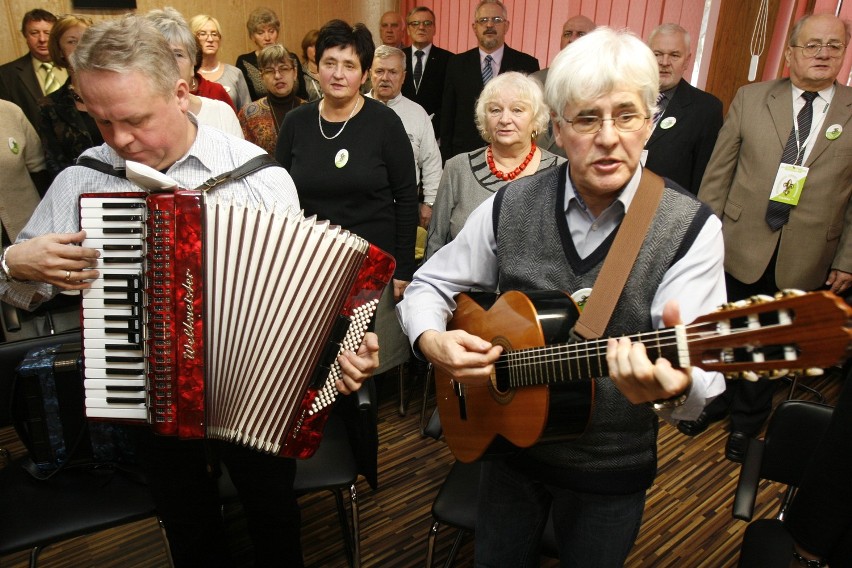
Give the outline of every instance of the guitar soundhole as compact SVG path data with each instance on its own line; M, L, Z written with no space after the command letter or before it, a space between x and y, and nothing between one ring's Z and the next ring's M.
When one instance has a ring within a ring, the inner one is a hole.
M490 390L493 398L497 401L503 404L508 404L514 396L514 391L510 385L508 364L506 365L504 355L495 363L495 370L490 382ZM492 339L492 344L502 346L505 354L511 350L511 345L505 337L500 336Z

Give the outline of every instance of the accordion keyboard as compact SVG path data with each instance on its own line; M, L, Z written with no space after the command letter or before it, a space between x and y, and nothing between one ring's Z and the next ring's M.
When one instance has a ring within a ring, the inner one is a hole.
M85 369L86 415L93 418L146 419L145 344L143 334L144 313L143 242L145 235L145 197L131 198L81 198L81 228L87 232L82 246L99 250L100 256L95 267L101 273L90 288L83 291L82 322Z

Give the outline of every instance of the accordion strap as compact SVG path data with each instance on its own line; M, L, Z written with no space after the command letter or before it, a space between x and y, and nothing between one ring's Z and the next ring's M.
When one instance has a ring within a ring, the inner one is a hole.
M251 159L235 169L211 178L206 181L196 189L203 191L207 191L223 183L234 180L238 180L264 168L272 166L280 166L276 160L268 154L261 154Z
M202 191L207 191L223 183L234 180L238 180L264 168L272 166L279 166L278 162L268 154L261 154L251 159L234 169L209 179L196 189ZM77 161L77 165L91 168L105 174L121 178L126 178L126 170L122 169L118 169L109 164L94 158L87 156L80 156Z

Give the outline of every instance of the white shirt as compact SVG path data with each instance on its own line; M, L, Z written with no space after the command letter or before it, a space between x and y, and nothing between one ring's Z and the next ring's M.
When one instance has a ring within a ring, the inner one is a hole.
M459 293L475 288L493 291L497 289L498 270L497 245L493 230L493 196L474 210L455 239L443 247L418 270L397 309L400 322L413 345L419 336L428 329L443 332L456 306L454 298ZM653 299L650 309L653 327L663 328L662 317L663 308L670 299L679 300L682 321L688 322L715 309L726 301L723 262L724 250L721 232L721 222L715 215L710 215L687 253L667 271ZM710 373L692 367L692 387L686 403L681 407L659 413L666 420L691 420L697 417L706 404L725 389L723 377L718 373ZM599 226L600 236L592 228L596 221L585 215L572 215L569 204L568 219L576 249L582 256L601 235L604 239L612 231ZM628 208L638 186L642 168L638 169L619 197L598 219L603 218L610 210L617 212ZM570 202L575 194L568 175L566 198ZM613 227L621 221L622 213L612 219Z
M74 233L80 230L78 204L80 194L86 192L125 192L140 191L139 187L125 179L104 174L87 167L72 166L65 169L57 177L18 237L18 242L49 233ZM255 145L208 126L199 125L195 140L187 153L164 172L185 188L196 188L212 177L231 171L264 151ZM242 179L224 184L212 190L216 195L236 203L270 210L299 207L298 195L291 177L283 167L268 167ZM33 309L39 304L33 298L38 293L42 300L53 297L60 289L44 283L0 282L0 299L22 308ZM117 155L113 149L106 144L86 150L82 155L92 157L120 169L125 168L125 160ZM194 114L188 113L189 120L197 124Z
M440 150L434 132L430 118L423 107L400 93L386 103L400 118L411 143L414 155L416 179L418 186L422 180L424 203L434 203L442 173L442 167ZM367 96L375 99L372 90Z
M219 100L202 97L198 97L201 101L201 107L197 116L198 123L217 128L233 136L244 139L244 135L237 116L231 106L224 102Z
M818 92L818 96L812 101L813 114L810 132L806 134L802 133L798 133L800 146L799 150L800 152L803 144L805 148L801 163L805 164L814 145L814 142L820 134L827 113L835 91L835 87L833 83L831 86ZM798 128L797 123L798 114L804 106L806 102L802 95L805 91L791 84L793 101L793 122L794 128Z

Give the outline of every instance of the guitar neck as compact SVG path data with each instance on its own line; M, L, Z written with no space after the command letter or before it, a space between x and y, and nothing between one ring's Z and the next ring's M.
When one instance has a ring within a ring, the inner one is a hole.
M504 354L496 364L497 374L507 381L510 387L563 384L581 380L589 380L608 375L608 366L606 361L607 339L598 339L581 342L565 343L510 351ZM633 342L640 342L645 346L649 359L653 360L662 357L681 367L689 367L689 358L686 350L683 325L670 328L627 336Z

